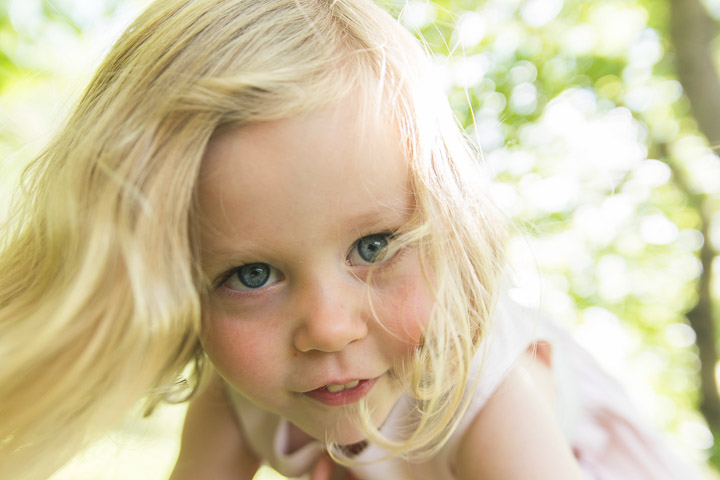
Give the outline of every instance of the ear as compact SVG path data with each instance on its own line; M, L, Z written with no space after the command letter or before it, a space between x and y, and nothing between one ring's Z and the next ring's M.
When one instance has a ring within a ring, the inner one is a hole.
M526 351L533 358L541 363L548 368L552 368L552 345L547 341L543 340L539 340L528 347Z

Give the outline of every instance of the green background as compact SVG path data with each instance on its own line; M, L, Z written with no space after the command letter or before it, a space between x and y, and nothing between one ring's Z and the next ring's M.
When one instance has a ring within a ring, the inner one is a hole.
M681 451L700 464L720 467L716 438L720 431L720 402L717 397L716 356L720 261L715 261L720 242L720 118L715 119L720 92L717 80L719 0L493 0L393 3L385 5L422 39L437 61L435 78L447 91L457 115L473 141L480 145L493 179L493 194L504 211L518 222L508 248L518 283L514 296L539 305L568 329L626 388L641 410ZM111 43L147 2L140 0L0 0L0 210L24 162L36 154L61 122ZM176 453L184 406L172 406L145 421L136 415L55 478L93 479L164 478Z

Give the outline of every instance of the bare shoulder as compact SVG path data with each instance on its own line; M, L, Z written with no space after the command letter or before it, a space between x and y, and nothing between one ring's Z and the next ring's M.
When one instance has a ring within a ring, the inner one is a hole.
M458 478L463 480L478 479L496 479L508 480L533 478L539 480L581 480L583 476L557 421L553 408L553 389L549 357L541 354L536 356L526 353L519 361L476 417L466 433L459 448L456 464Z
M211 478L215 480L235 480L252 479L259 467L259 461L247 446L229 400L224 384L216 374L207 389L190 402L184 424L180 453L170 480L192 480L202 478Z

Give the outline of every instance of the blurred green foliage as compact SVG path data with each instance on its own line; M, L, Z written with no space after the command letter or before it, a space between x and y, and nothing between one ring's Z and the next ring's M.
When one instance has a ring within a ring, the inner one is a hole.
M669 3L661 0L442 0L435 3L393 0L387 5L411 31L415 31L436 58L436 81L445 88L460 123L478 146L494 179L493 192L500 206L519 226L507 249L517 278L516 298L540 306L574 331L575 337L624 383L645 414L671 436L679 446L700 460L715 452L713 437L698 409L700 386L697 338L684 316L697 302L697 282L704 268L698 256L704 241L716 251L720 241L720 159L698 129L676 74L672 41L668 32ZM111 37L97 32L115 28L146 2L96 1L0 0L0 171L10 163L20 164L40 147L23 148L51 129L66 100L56 96L69 90L57 85L88 78L91 65L78 60L69 47L98 58L97 39ZM712 283L713 298L720 296L720 283ZM713 2L707 2L710 13L720 10ZM704 267L718 270L718 261Z
M720 160L697 127L676 74L672 41L668 31L669 2L661 1L511 0L475 2L448 0L430 4L424 2L398 3L393 6L404 24L417 32L438 59L438 79L445 87L460 121L481 147L495 180L496 198L508 214L523 226L508 248L519 278L518 298L536 302L574 330L576 338L623 382L646 414L689 449L710 454L713 450L713 438L698 410L700 388L697 340L684 315L697 303L697 282L704 268L697 255L704 242L711 242L714 250L720 240ZM703 238L703 225L711 238Z

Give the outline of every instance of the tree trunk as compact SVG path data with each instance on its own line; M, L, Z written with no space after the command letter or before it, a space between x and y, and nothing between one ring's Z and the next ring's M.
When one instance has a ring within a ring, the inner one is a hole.
M689 101L699 128L713 146L720 146L720 84L712 55L712 46L718 27L699 0L670 0L670 34L675 49L677 74ZM695 307L685 315L696 333L701 365L701 400L700 409L710 428L716 435L720 434L720 401L715 374L715 366L718 360L716 347L712 296L710 288L712 272L712 262L715 255L709 237L710 218L704 206L704 196L694 194L678 170L674 169L677 184L686 194L702 218L702 231L705 240L700 255L703 270L698 283L698 301Z
M690 102L694 117L698 123L699 128L713 146L720 145L720 85L712 54L712 47L717 31L717 24L708 14L700 0L670 0L670 33L676 56L676 70L681 83Z
M701 387L702 397L700 409L712 430L720 434L720 404L715 373L715 366L717 362L717 356L713 318L713 303L710 289L712 262L715 255L710 244L708 222L706 218L702 231L705 239L700 256L703 267L703 271L699 279L698 292L698 304L686 315L691 326L696 331L697 343L701 365ZM702 203L699 208L703 209Z

